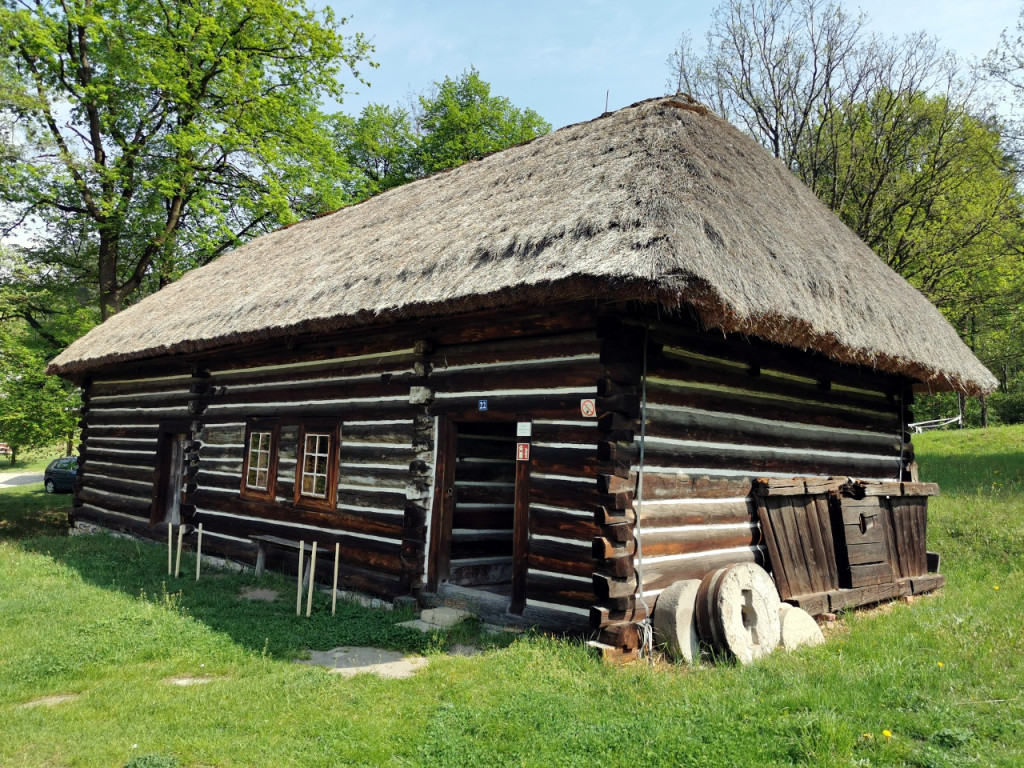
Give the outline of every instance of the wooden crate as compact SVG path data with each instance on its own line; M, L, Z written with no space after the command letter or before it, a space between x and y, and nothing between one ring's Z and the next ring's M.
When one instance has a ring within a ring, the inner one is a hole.
M942 586L944 578L928 576L926 541L927 497L939 491L934 484L853 481L843 482L820 478L795 478L791 480L758 480L753 491L764 540L780 597L814 614L871 603L905 594L914 594Z

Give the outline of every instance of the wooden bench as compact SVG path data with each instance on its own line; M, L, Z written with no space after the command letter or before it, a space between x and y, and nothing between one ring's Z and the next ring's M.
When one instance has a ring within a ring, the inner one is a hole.
M247 537L258 546L255 576L259 578L265 570L266 557L268 549L272 547L297 552L304 550L306 554L302 584L307 586L310 575L310 571L312 547L312 542L306 542L302 544L298 541L291 540L269 535L251 535Z

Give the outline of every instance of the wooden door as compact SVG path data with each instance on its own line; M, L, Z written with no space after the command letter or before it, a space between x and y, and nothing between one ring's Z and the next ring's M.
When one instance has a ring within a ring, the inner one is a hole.
M166 523L177 525L181 523L180 507L184 476L184 462L185 444L188 436L186 432L170 429L160 431L157 456L158 465L154 483L154 491L151 512L151 524Z
M525 593L528 538L529 482L529 461L517 461L517 429L515 421L478 421L455 423L445 417L438 417L438 453L435 470L435 488L428 567L428 589L435 592L444 584L508 597L510 612L521 613L525 605Z

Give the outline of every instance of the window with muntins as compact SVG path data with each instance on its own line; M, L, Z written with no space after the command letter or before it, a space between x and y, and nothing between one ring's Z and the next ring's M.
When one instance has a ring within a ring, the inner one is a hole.
M303 464L301 472L301 495L319 499L326 499L330 457L331 451L331 435L327 433L306 433L304 437L303 458Z
M267 491L269 487L269 476L271 453L272 433L268 431L253 431L250 435L248 450L248 469L246 479L246 485L249 490Z
M295 501L296 506L326 511L334 511L336 503L338 468L338 449L340 441L340 428L335 424L305 424L300 426L299 453L296 466Z
M273 500L274 496L278 459L278 447L279 427L275 424L254 422L247 424L241 493L241 497L262 500Z

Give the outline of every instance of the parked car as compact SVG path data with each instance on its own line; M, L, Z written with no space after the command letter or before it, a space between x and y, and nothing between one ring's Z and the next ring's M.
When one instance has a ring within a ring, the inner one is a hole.
M44 472L44 487L47 493L66 492L72 492L77 475L78 461L77 457L56 458L49 464Z

